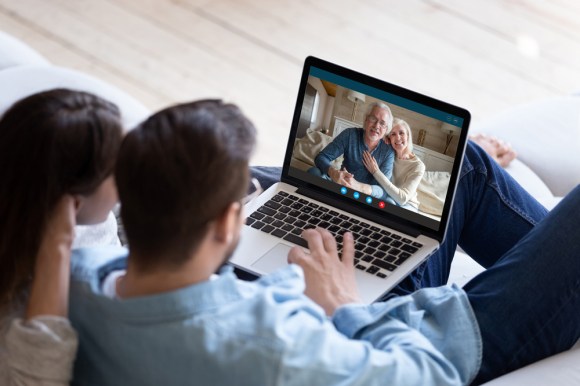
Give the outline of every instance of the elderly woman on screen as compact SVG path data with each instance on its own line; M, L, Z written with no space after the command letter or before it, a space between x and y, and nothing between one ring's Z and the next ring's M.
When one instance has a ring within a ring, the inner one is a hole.
M396 153L394 165L393 169L392 182L379 170L377 163L373 156L367 150L363 154L363 162L368 171L370 172L383 188L394 203L404 208L416 211L418 210L419 202L417 198L417 189L425 171L425 165L413 152L412 133L407 122L398 118L394 118L392 130L386 135L385 140L392 146Z

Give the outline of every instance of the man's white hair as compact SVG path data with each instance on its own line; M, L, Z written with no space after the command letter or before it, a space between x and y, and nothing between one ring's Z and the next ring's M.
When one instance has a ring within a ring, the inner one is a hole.
M365 119L369 116L372 111L375 107L384 110L388 112L388 118L386 122L387 124L387 130L386 134L388 135L392 129L393 123L393 115L391 110L389 106L384 103L380 102L375 102L368 106L367 112L365 116Z

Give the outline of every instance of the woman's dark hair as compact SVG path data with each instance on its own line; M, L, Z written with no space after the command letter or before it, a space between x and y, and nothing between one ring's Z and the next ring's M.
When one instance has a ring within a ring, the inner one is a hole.
M64 89L56 89L35 94L16 102L0 120L0 309L18 299L29 286L33 275L35 261L47 222L59 199L65 194L90 195L112 173L122 138L122 129L119 110L116 105L89 93Z

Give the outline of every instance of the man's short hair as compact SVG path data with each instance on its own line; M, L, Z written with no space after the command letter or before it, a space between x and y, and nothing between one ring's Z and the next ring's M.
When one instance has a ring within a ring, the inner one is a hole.
M122 144L116 168L116 181L121 202L121 215L130 249L142 260L136 262L140 270L147 270L160 265L181 265L198 246L207 231L209 224L223 213L231 203L241 199L247 190L249 182L248 163L255 144L256 131L253 125L234 104L226 104L219 100L206 100L169 107L155 114L128 133ZM163 261L158 261L161 255L167 258Z

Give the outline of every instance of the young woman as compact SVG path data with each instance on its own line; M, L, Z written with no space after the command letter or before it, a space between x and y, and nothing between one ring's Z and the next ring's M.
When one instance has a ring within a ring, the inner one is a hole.
M91 94L63 89L57 89L36 94L19 101L8 110L0 120L0 245L0 385L68 384L71 378L71 369L77 346L77 338L67 319L68 301L70 250L76 224L93 224L104 221L117 199L112 173L122 137L122 130L119 110L115 105Z
M386 136L390 144L395 151L396 155L393 169L392 182L381 172L374 157L367 151L363 153L363 162L368 171L373 175L386 192L394 201L398 205L416 211L419 205L417 198L417 189L425 171L425 166L421 160L413 153L412 133L407 122L398 118L394 118L392 130Z

